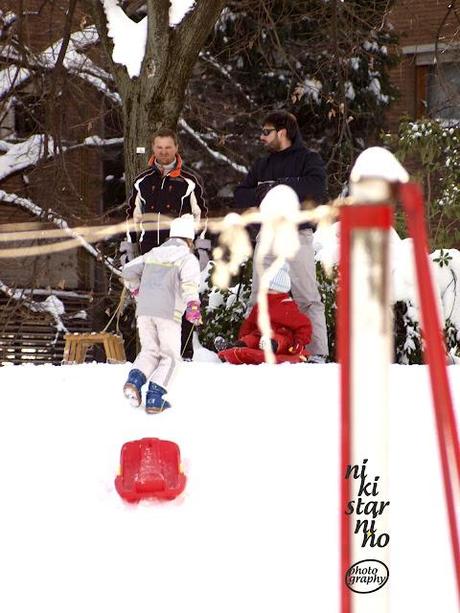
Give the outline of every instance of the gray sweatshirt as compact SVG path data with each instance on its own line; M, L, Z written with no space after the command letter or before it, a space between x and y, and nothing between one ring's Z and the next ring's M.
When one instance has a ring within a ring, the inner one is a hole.
M186 304L192 300L199 300L200 269L198 260L191 252L186 242L179 238L171 238L162 245L127 263L122 270L122 276L128 289L132 291L138 289L136 316L141 316L145 315L180 321L186 308Z

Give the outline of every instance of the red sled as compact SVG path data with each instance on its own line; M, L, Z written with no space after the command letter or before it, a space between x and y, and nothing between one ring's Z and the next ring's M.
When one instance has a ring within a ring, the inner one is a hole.
M234 365L257 365L265 363L265 355L263 350L249 347L232 347L224 350L218 353L219 358L224 361ZM301 354L274 354L276 364L285 362L296 363L306 362L308 354L309 353L305 352Z
M116 490L123 499L132 503L148 498L153 498L171 500L177 497L185 488L186 478L183 472L180 461L180 449L176 443L155 438L146 438L125 443L121 449L120 472L115 481Z

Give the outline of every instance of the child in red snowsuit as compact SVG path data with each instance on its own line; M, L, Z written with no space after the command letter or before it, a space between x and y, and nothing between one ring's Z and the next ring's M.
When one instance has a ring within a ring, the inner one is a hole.
M287 266L283 265L269 283L269 290L267 294L269 315L272 331L271 344L277 363L286 362L299 362L306 361L308 354L304 347L311 341L312 328L310 319L300 311L296 303L289 295L290 287L290 281ZM262 337L257 321L258 317L258 305L256 304L242 324L238 336L238 340L233 347L227 348L218 353L220 360L234 364L260 364L265 362Z

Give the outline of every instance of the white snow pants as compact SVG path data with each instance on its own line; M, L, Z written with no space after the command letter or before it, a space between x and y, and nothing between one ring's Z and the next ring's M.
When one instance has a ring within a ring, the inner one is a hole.
M328 347L327 331L324 306L321 300L317 284L313 245L313 231L309 229L299 230L300 247L293 259L289 261L291 284L291 293L300 310L310 318L312 326L312 339L307 348L310 353L327 356L329 352ZM259 278L254 264L253 279L250 301L252 307L257 301L257 295L259 284ZM264 268L268 267L274 260L274 256L268 255L264 261ZM257 241L254 253L254 263L256 259L259 245Z
M136 319L141 346L141 350L133 364L133 369L138 369L146 375L147 382L151 381L165 388L170 379L177 362L181 362L181 323L172 320L156 317L140 316Z

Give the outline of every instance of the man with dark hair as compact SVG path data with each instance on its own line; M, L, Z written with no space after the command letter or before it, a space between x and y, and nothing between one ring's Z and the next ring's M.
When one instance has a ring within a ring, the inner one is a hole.
M198 230L202 211L207 209L204 198L204 192L201 179L196 173L185 167L179 154L179 145L176 133L168 128L162 128L152 136L152 155L148 162L148 168L135 178L131 194L128 200L127 220L133 218L138 227L136 232L128 232L126 241L122 243L120 251L126 251L128 260L139 254L145 254L153 248L162 245L169 237L169 227L161 228L162 216L170 218L178 218L186 214L193 214L196 232ZM191 326L184 320L182 331L183 335L183 357L190 360L193 355L191 332ZM142 223L146 214L154 214L151 219L157 225L152 229L144 230ZM202 237L196 241L203 246L207 241Z
M270 189L276 185L283 184L290 186L296 193L300 202L307 200L317 205L327 201L326 175L324 162L318 153L306 148L302 140L295 116L285 111L273 111L265 117L262 126L260 140L268 151L268 155L256 161L241 184L235 189L235 205L240 209L258 206ZM307 222L299 226L299 237L301 246L294 258L290 262L291 292L301 311L311 319L313 330L312 339L307 348L311 355L309 362L324 362L328 354L328 342L324 308L317 286L313 244L313 226ZM259 281L257 273L254 266L252 289L250 301L251 306L256 303ZM263 266L268 266L274 258L268 257ZM257 241L254 254L255 260L259 246Z

